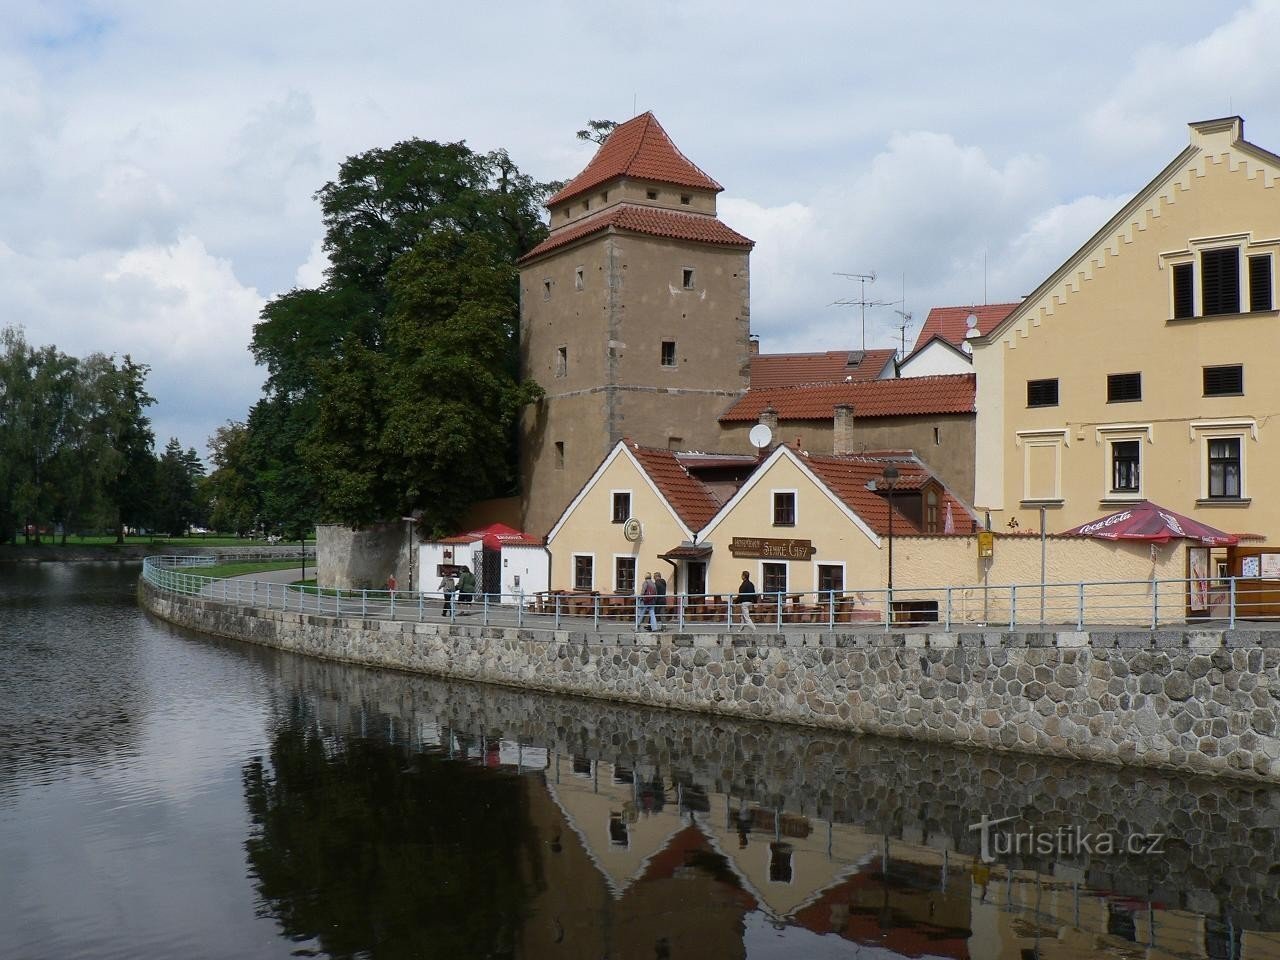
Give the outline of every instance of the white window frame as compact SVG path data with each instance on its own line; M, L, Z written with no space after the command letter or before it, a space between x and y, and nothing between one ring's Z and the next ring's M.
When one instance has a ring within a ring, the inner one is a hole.
M687 291L692 291L697 289L697 274L695 268L691 266L681 266L682 282L680 289ZM684 282L686 271L688 275L688 285Z
M800 518L798 488L774 488L770 490L768 524L770 528L779 529L793 529L799 526ZM780 525L775 523L776 509L776 498L778 494L789 494L793 496L793 522L789 525Z
M791 561L773 558L760 558L757 562L757 578L755 582L758 594L762 596L775 596L775 591L765 592L763 569L765 564L779 564L784 567L785 579L785 586L782 592L784 596L790 591L793 580L790 568Z
M1192 440L1198 445L1199 494L1198 505L1224 504L1229 505L1250 500L1248 477L1248 439L1258 442L1258 430L1256 420L1250 418L1235 420L1215 420L1193 421L1188 425ZM1209 458L1208 449L1210 440L1238 439L1240 454L1240 488L1238 498L1212 498L1209 494Z
M573 552L571 555L571 563L569 583L572 590L585 589L578 587L576 578L577 564L578 558L583 557L591 558L592 580L590 587L584 588L594 591L597 571L596 558L594 552Z
M1015 431L1015 446L1023 450L1021 502L1025 504L1059 503L1063 501L1062 487L1063 451L1070 446L1069 430L1064 427ZM1054 478L1053 497L1032 497L1030 487L1030 467L1032 449L1050 447L1055 449Z
M1146 493L1148 459L1144 446L1153 444L1153 425L1149 423L1127 423L1095 427L1096 442L1104 451L1102 470L1102 496L1098 499L1104 503L1120 503L1137 502L1147 498ZM1113 443L1134 440L1139 441L1139 487L1137 492L1129 493L1114 492L1112 488L1113 470Z
M612 589L615 594L622 592L618 580L618 559L629 559L634 563L633 578L634 582L630 592L634 596L643 582L639 577L638 556L633 553L614 553L611 576L612 582Z
M609 519L611 524L620 524L625 525L627 519L633 516L634 496L632 489L611 489L608 504ZM613 510L615 495L625 493L628 497L628 517L620 521L613 520Z
M842 585L841 592L847 591L848 587L847 565L845 560L827 560L815 558L811 559L813 578L813 593L818 596L820 589L819 566L834 567L840 567L842 571Z

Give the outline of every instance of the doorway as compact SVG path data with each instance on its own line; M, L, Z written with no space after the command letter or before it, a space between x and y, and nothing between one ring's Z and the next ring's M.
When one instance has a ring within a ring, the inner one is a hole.
M683 592L691 596L703 596L706 591L706 561L685 561L685 577L686 581ZM680 592L678 587L676 592Z

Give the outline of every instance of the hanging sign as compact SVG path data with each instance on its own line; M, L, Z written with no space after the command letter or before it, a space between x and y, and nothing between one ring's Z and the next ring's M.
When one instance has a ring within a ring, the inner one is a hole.
M738 558L752 558L786 560L807 560L817 552L809 539L756 538L746 538L736 537L731 540L729 547L731 555Z
M991 559L994 555L994 534L990 531L980 531L977 536L978 557L981 559Z

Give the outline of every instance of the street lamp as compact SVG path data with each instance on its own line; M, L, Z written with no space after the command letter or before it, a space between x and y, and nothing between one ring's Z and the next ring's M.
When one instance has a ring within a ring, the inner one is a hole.
M892 465L887 465L882 472L882 478L888 488L889 519L888 526L888 586L890 609L892 611L893 572L893 496L895 484L899 476L898 470Z

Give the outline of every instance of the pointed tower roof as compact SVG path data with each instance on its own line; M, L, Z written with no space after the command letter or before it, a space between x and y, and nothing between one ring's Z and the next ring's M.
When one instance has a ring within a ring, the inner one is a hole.
M719 192L724 188L684 156L674 144L651 112L646 112L614 128L585 169L546 202L549 207L571 199L613 179L627 177Z

